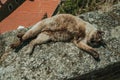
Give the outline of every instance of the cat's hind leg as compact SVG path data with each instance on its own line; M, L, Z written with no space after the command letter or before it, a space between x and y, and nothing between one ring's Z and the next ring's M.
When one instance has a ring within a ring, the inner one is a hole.
M28 54L31 54L33 52L35 45L42 44L47 42L51 40L51 39L49 35L43 32L44 33L40 33L37 37L38 38L33 39L29 44L26 52L24 53Z

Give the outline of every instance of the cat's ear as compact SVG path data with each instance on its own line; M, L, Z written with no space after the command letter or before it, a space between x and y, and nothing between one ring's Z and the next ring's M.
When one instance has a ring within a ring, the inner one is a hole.
M103 31L97 30L97 34L100 36L102 36L106 33Z

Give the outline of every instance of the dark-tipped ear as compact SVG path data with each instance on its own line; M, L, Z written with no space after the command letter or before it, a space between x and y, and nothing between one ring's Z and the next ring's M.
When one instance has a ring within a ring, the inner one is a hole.
M103 36L105 33L104 31L97 30L97 33Z

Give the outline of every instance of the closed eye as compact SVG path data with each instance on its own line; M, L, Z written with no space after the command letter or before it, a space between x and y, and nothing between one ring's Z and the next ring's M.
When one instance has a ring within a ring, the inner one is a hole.
M91 43L95 43L97 41L91 40Z

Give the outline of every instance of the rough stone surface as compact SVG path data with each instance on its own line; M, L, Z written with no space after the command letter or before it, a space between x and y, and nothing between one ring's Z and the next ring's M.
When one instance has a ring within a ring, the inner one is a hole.
M92 72L97 71L99 71L101 69L106 69L106 67L110 65L114 66L113 64L117 63L117 65L120 64L120 6L119 4L115 6L114 6L112 10L108 12L104 13L102 13L98 11L90 12L80 15L81 16L87 21L94 25L99 29L105 31L105 34L104 39L106 40L108 47L105 48L103 47L96 48L100 55L101 62L96 62L92 57L85 52L79 49L73 44L69 42L70 43L58 42L54 43L52 42L47 44L37 45L32 55L30 57L28 54L24 54L27 45L23 47L17 52L16 51L9 48L9 45L15 41L17 41L16 35L20 30L13 30L15 31L5 33L0 35L0 57L1 55L0 64L0 80L65 80L69 79L73 80L77 80L76 76L77 77L78 77L82 75L89 74L89 72L92 76L87 79L84 78L83 80L99 80L93 77L94 76ZM101 74L106 70L102 70L100 74ZM120 71L119 67L118 70L116 71ZM24 29L25 31L28 29ZM100 79L104 79L105 80L106 79L102 78ZM77 79L79 80L81 78Z

